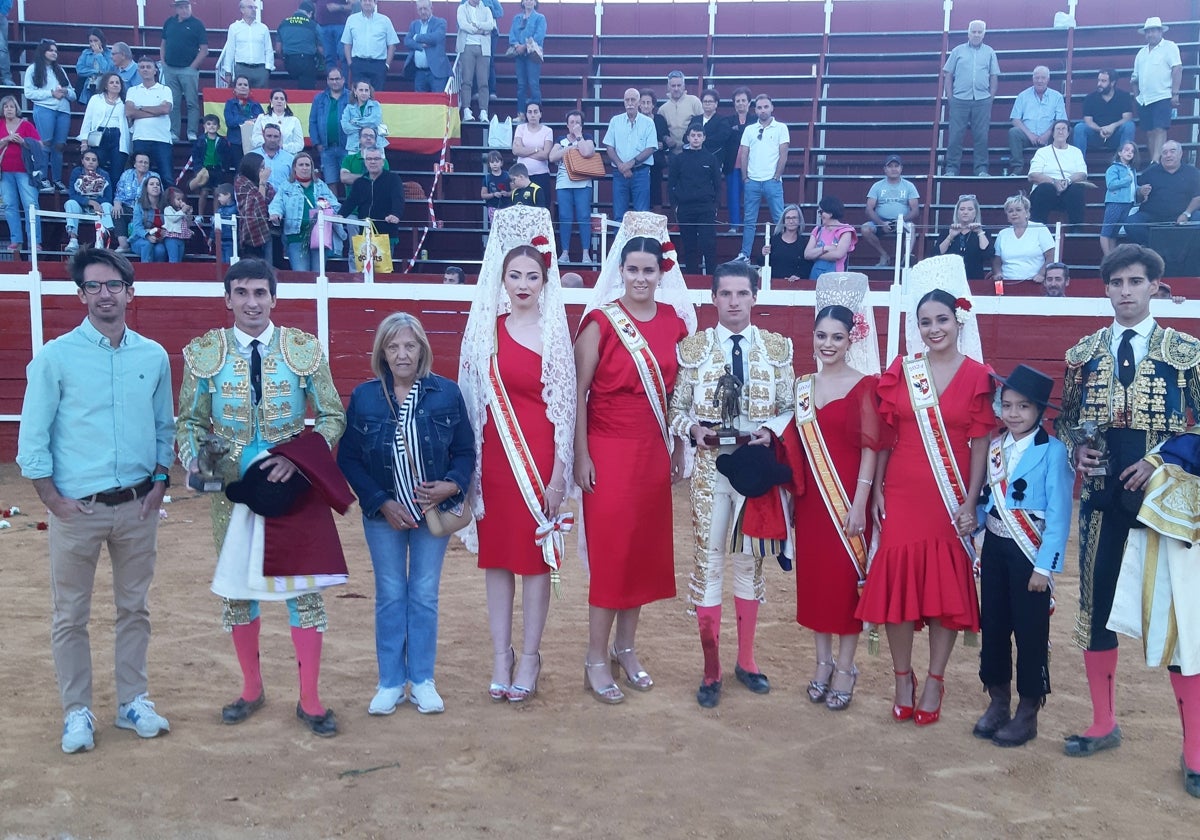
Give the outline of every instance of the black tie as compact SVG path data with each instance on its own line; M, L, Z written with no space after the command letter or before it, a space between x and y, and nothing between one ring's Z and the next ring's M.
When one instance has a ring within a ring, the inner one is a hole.
M1123 333L1117 352L1118 372L1119 381L1123 387L1128 388L1133 382L1135 375L1135 368L1131 340L1137 333L1132 329L1126 329Z
M260 343L256 338L250 342L251 351L250 364L251 383L253 403L256 405L260 402L262 394L261 369L261 357L259 351Z
M730 335L733 342L732 357L732 374L739 382L744 384L744 364L743 355L740 346L743 335Z

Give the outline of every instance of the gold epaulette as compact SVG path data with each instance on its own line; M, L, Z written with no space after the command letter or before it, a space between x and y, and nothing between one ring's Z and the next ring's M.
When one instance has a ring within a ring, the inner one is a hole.
M224 365L228 348L227 333L225 329L218 328L211 330L189 342L182 350L185 363L198 378L205 379L215 376Z
M769 361L776 366L791 365L793 356L793 347L792 340L778 333L759 329L759 333Z
M1094 355L1103 335L1107 332L1107 328L1084 337L1075 345L1066 351L1065 358L1067 366L1071 368L1078 368L1087 363Z
M708 359L713 332L710 328L697 332L681 341L677 347L677 355L681 366L689 368L697 368Z
M297 328L280 327L280 347L285 363L296 374L302 376L310 376L319 369L323 356L320 343L316 337Z
M1161 351L1164 361L1179 370L1185 370L1195 368L1200 365L1200 340L1186 333L1180 332L1171 328L1165 328L1161 346Z

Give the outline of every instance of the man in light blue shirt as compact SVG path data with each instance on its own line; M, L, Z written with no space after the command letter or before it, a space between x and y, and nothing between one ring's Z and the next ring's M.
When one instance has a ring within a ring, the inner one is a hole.
M612 118L603 139L610 161L615 168L613 176L613 218L620 221L627 210L650 211L650 169L658 143L654 121L638 111L639 90L631 87L623 93L625 112Z
M1059 92L1049 88L1050 71L1047 66L1040 65L1034 68L1032 75L1033 85L1020 93L1015 100L1010 116L1012 127L1009 132L1009 141L1011 161L1010 170L1011 175L1019 175L1024 172L1023 151L1027 147L1039 148L1051 144L1054 121L1067 119L1064 97Z
M368 81L377 93L383 89L399 38L390 19L386 15L378 13L376 0L362 0L361 11L350 15L341 38L346 62L350 66L351 78L355 84L361 81Z
M94 748L91 656L88 629L93 584L101 545L106 544L111 561L115 607L115 669L118 707L116 725L147 739L170 730L167 720L156 713L147 695L147 651L150 629L147 595L154 573L159 506L169 482L168 468L173 460L173 408L169 362L163 347L125 327L126 309L134 298L132 266L124 256L102 249L81 249L72 260L69 271L88 314L79 327L45 345L27 367L27 385L19 430L17 463L49 510L50 579L53 602L52 649L65 718L61 746L67 754Z

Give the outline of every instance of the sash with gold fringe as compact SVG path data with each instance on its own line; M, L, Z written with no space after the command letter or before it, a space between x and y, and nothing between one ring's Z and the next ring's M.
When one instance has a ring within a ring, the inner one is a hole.
M1006 494L1008 485L1007 472L1002 446L1003 435L992 440L989 446L989 482L992 488L991 498L1000 517L1011 537L1031 563L1035 563L1037 554L1042 542L1042 530L1028 511L1021 509L1008 509L1006 501Z
M537 524L534 542L542 549L543 559L551 570L551 583L557 595L560 591L560 570L565 548L563 535L574 527L574 515L571 511L564 512L553 518L547 517L543 510L545 488L533 459L500 375L498 355L493 354L490 361L488 382L490 386L489 403L500 439L522 497Z
M859 588L864 584L867 570L868 550L866 542L862 535L848 536L843 526L848 516L851 506L843 485L835 469L816 418L816 411L813 392L814 382L812 374L797 380L795 392L795 420L805 452L817 481L823 501L857 575Z
M658 364L646 341L632 320L615 301L600 307L600 311L608 318L621 342L632 358L669 453L674 449L667 421L668 401L668 389Z

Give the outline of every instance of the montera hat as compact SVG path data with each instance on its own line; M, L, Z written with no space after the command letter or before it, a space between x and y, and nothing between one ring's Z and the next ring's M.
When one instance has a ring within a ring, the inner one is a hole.
M777 485L789 483L792 479L792 471L790 467L778 461L771 447L758 445L744 445L733 452L717 456L716 467L719 472L726 476L735 491L748 498L763 496Z
M262 462L254 462L247 470L245 475L239 480L229 484L225 492L231 502L244 504L255 513L265 517L277 517L288 513L301 495L309 489L311 485L307 478L298 470L287 481L273 482L267 479L271 469L262 467Z
M1158 16L1152 16L1147 18L1146 23L1137 31L1143 35L1148 29L1161 29L1164 33L1168 31L1169 27L1163 24L1161 18Z
M1049 401L1053 386L1053 379L1045 374L1025 364L1019 364L1007 378L1002 377L994 373L992 375L1000 384L1002 389L1007 388L1019 393L1042 408L1049 407L1057 411L1061 410L1059 406Z

